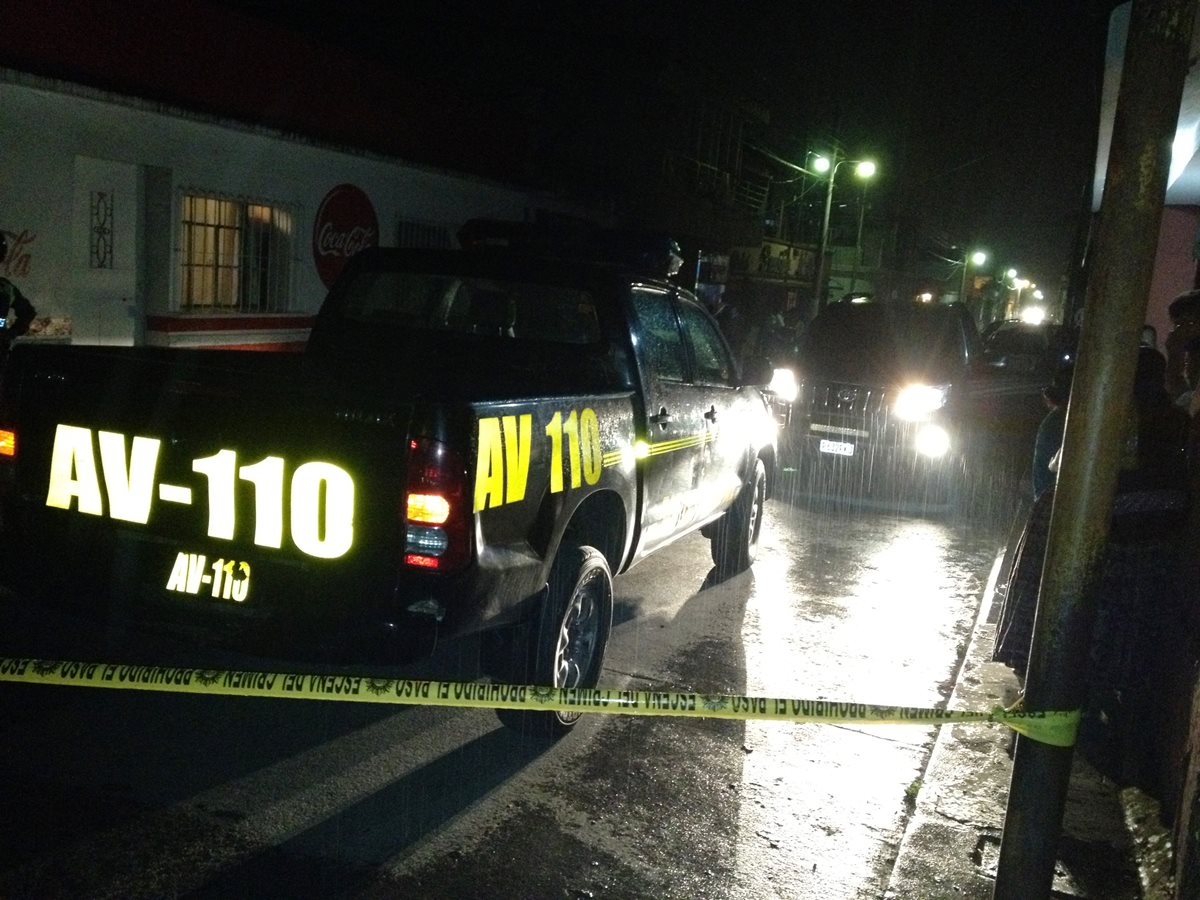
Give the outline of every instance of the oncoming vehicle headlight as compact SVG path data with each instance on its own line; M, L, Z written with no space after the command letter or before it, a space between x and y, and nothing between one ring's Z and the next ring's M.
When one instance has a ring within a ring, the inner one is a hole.
M931 414L945 405L948 390L946 386L932 386L921 384L912 384L901 390L894 403L894 412L897 417L905 421L915 422L927 420Z
M950 449L950 437L946 430L936 425L928 424L921 427L915 437L915 448L917 452L931 459L938 459L944 456Z
M798 394L799 387L794 373L791 369L783 368L776 368L768 388L772 392L782 400L788 403L794 402Z

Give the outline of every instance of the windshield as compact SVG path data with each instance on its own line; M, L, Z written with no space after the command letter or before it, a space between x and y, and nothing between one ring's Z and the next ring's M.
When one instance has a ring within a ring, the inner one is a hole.
M830 307L815 320L806 341L805 364L806 371L824 376L852 380L867 376L875 377L909 375L945 376L963 367L966 351L959 320L953 309L935 306L891 306L863 304Z
M996 354L1039 354L1045 352L1052 342L1055 336L1052 332L1034 327L1018 328L997 331L987 342L987 351Z
M346 320L372 326L400 326L407 330L441 331L577 345L595 344L601 337L593 296L586 290L562 286L423 273L364 271L348 285L341 312Z

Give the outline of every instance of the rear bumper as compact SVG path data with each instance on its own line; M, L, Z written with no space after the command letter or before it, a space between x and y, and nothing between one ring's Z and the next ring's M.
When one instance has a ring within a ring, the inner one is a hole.
M130 658L143 659L143 649L159 646L174 646L186 653L230 652L297 661L403 663L428 657L444 634L436 617L359 606L325 611L320 615L214 602L207 598L165 595L124 580L106 581L92 567L62 566L50 577L22 565L7 569L0 579L11 592L6 603L22 629L21 639L40 655L70 656L81 635L90 634L109 649ZM52 648L65 644L63 651L55 653ZM9 644L18 638L8 634Z
M162 635L198 650L215 649L302 660L403 663L428 657L441 641L525 617L541 584L536 559L525 566L471 566L459 573L433 574L405 569L385 547L350 561L274 559L265 555L248 557L253 580L242 602L218 595L213 567L239 554L229 543L197 541L184 546L113 527L112 523L83 515L57 516L11 504L5 508L0 584L13 590L7 605L21 607L31 640L41 642L74 626L62 622L92 623L108 633ZM174 571L180 556L197 555L205 582L181 587Z

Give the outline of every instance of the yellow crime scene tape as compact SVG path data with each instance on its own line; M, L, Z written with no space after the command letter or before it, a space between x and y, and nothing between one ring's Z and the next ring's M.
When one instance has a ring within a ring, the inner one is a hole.
M491 683L393 679L359 675L267 672L0 657L0 681L51 685L249 697L328 700L406 705L618 714L867 725L918 725L1000 723L1036 741L1059 747L1074 746L1081 711L1031 711L997 708L988 712L877 705L847 702L665 691L565 688Z

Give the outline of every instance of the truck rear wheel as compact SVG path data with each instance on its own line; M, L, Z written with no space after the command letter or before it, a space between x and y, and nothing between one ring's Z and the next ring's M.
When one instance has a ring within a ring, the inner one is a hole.
M558 688L592 687L597 684L611 627L613 607L612 575L605 557L593 547L562 547L551 571L548 589L540 610L528 628L525 683ZM559 737L567 733L580 717L579 713L555 712L533 712L525 710L496 710L503 725L539 738Z
M766 471L762 459L757 459L751 481L745 485L734 503L718 521L711 538L711 556L721 578L729 577L745 570L751 565L756 557L761 533L766 496Z

